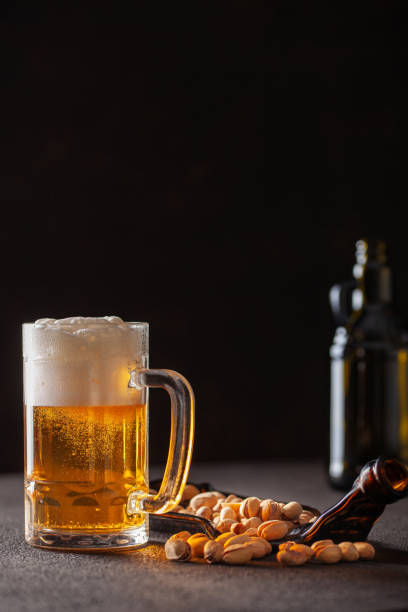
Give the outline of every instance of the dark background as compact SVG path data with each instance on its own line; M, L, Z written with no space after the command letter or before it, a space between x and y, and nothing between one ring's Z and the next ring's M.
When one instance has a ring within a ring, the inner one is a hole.
M399 3L371 2L352 9L313 7L313 3L271 3L266 11L260 2L220 2L181 7L137 4L135 14L89 2L64 10L17 3L2 9L3 75L1 82L2 149L0 195L3 201L0 231L1 277L1 346L2 428L0 434L0 469L22 470L22 407L21 324L42 317L117 314L125 319L151 322L151 365L179 370L191 381L198 399L195 461L322 457L327 446L328 406L328 351L333 331L327 297L330 285L351 276L355 241L362 236L386 238L390 246L400 311L408 310L405 206L406 202L406 45ZM168 411L165 393L151 392L151 461L164 460L168 437Z

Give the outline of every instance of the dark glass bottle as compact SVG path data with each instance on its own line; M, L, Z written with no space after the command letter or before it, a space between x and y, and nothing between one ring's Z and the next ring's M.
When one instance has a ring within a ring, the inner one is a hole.
M330 438L329 480L335 488L346 489L350 487L364 464L375 456L382 455L398 458L408 465L408 335L402 330L392 305L392 282L391 271L387 264L385 245L382 241L370 246L366 240L359 240L356 244L356 263L353 269L354 281L333 287L330 293L330 301L335 319L338 324L330 352L331 361Z

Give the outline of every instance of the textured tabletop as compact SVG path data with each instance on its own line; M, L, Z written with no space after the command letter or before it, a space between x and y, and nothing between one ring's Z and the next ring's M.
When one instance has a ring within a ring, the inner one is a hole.
M21 475L2 475L0 481L0 612L88 611L93 612L180 611L199 612L297 610L363 612L367 611L388 612L408 609L408 499L388 507L368 537L378 548L377 559L371 562L343 563L333 566L309 565L297 568L235 566L171 563L165 560L159 535L152 534L152 543L144 549L122 554L93 554L59 553L31 548L25 544L23 536L23 488ZM218 488L253 495L286 499L295 499L323 510L338 499L339 495L327 488L321 464L235 464L199 464L192 469L191 480L210 481ZM160 475L153 470L152 478Z

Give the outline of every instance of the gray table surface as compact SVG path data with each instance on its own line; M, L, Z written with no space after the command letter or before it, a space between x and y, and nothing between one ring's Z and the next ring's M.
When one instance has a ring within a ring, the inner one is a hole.
M123 612L144 610L153 612L165 610L200 612L294 610L381 612L408 610L408 499L388 507L368 537L378 548L377 558L371 562L343 563L332 566L308 565L298 568L234 566L172 563L165 560L160 535L152 533L152 543L144 549L122 554L94 554L60 553L32 548L25 544L23 534L23 497L22 476L13 474L0 476L0 612L68 611ZM295 499L323 510L340 498L327 486L321 465L310 463L235 464L194 465L191 472L191 480L208 480L221 489L277 499Z

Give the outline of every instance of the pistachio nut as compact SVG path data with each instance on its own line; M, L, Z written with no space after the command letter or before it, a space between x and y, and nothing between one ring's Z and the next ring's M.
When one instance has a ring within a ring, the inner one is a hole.
M374 558L375 554L375 550L373 546L367 542L354 542L354 546L357 550L361 559L366 559L366 560Z
M205 544L209 541L209 538L205 535L201 533L198 533L191 536L187 541L191 548L192 555L195 557L202 557L204 549Z
M192 550L188 542L182 539L176 539L172 540L168 540L165 545L165 552L167 560L176 561L187 561L191 558L192 554Z
M207 506L202 506L196 511L195 515L208 520L211 520L213 514L211 508L210 508Z
M258 536L262 537L268 540L277 540L283 538L288 532L288 528L287 524L283 521L277 520L271 520L261 524L258 528Z
M253 553L252 546L247 543L232 545L224 549L223 558L223 562L229 564L244 564L251 560Z
M304 553L295 551L291 549L289 550L282 550L277 553L277 559L280 564L288 566L296 566L305 564L309 558Z
M203 553L204 555L204 559L210 564L219 562L223 559L224 548L222 543L212 540L210 540L205 544Z
M352 542L342 542L338 545L341 550L342 554L342 560L350 562L357 561L359 558L359 553L357 549Z
M303 509L301 505L298 502L292 501L283 506L282 508L282 512L285 518L291 520L296 520L299 516L301 513Z
M260 504L259 515L263 523L269 520L277 519L281 519L281 511L280 507L278 503L270 499L264 499Z
M205 492L194 496L190 501L190 505L195 512L202 506L207 506L212 509L218 501L217 497L212 494L213 493Z
M260 506L260 502L259 498L255 497L248 497L242 501L239 512L240 512L241 517L245 518L249 518L257 516Z
M339 546L332 544L327 545L316 549L314 549L315 555L316 560L322 563L329 564L333 564L339 562L342 558L342 552Z
M194 485L190 484L186 484L184 488L183 493L181 499L182 502L191 500L194 497L200 493L199 489Z
M186 541L190 538L192 534L190 532L186 531L182 531L172 535L168 540L168 541L172 541L177 539L181 539Z

